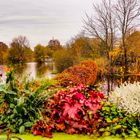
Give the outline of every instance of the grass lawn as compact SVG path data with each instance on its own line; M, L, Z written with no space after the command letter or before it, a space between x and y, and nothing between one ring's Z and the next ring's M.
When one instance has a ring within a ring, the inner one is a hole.
M48 138L44 137L44 138L40 136L34 136L30 134L28 135L15 135L21 138L23 139L21 140L95 140L94 138L88 136L78 135L70 135L62 133L55 133L54 135L53 133L53 138ZM126 139L111 137L104 137L96 139L97 140L139 140L139 138L126 138ZM5 138L7 137L4 135L0 135L0 140L6 140ZM14 138L11 140L16 140L18 139L14 139Z

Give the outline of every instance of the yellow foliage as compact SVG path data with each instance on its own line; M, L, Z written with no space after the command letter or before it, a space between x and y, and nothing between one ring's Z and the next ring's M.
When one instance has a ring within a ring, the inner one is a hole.
M133 52L137 55L135 56L139 56L140 58L140 32L138 31L136 31L132 33L127 39L126 44L128 48L129 52Z
M121 50L119 47L114 48L112 51L109 52L109 57L115 58L120 54Z

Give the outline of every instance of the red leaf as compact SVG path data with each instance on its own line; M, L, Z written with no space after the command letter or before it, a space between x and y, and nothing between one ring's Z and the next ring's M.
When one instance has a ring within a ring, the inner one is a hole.
M35 135L41 135L43 133L37 130L34 130L33 133L33 135L37 136Z
M80 116L78 114L79 111L82 111L83 115L84 113L83 109L82 109L80 104L79 103L73 104L75 105L70 105L67 103L66 102L63 108L64 109L63 116L69 115L68 116L68 118L76 120L79 120L80 118Z

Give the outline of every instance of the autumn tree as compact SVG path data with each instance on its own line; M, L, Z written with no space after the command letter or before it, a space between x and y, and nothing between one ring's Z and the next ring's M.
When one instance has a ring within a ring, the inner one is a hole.
M54 60L56 68L58 72L61 72L67 68L74 65L76 62L77 58L73 52L68 48L62 48L64 49L59 50L54 53Z
M124 62L124 74L125 76L128 72L128 49L126 43L126 39L134 28L137 26L137 22L136 21L138 18L140 14L140 5L139 0L118 0L116 5L115 8L115 12L117 20L117 25L121 35L121 47L123 50L124 56L122 61Z
M135 72L136 74L139 73L140 69L140 31L135 31L131 33L126 39L126 43L128 54L128 59L132 61L130 61L131 63L131 64L129 63L128 62L129 66L132 66L132 64L136 64L134 65L135 69L134 67L131 71L133 71L133 73Z
M22 64L26 62L26 56L25 49L28 48L29 48L29 42L25 36L18 36L18 37L13 39L12 43L10 45L9 53L8 58L9 62L15 64L13 63L18 63Z
M1 42L0 43L0 64L2 64L6 63L8 54L8 47L5 43Z
M126 39L126 45L128 49L129 52L134 52L137 57L139 57L140 55L140 31L135 31L131 33Z
M46 51L45 47L40 44L36 45L38 46L35 46L34 50L34 54L36 62L41 63L45 62L46 55Z
M50 47L46 46L45 49L46 47L46 54L48 58L53 58L53 54L54 52Z
M70 47L74 54L77 55L78 58L81 59L93 58L97 57L97 56L99 52L99 43L100 43L98 39L94 38L85 37L84 35L80 35L73 39L72 44L71 42Z
M51 50L56 51L62 48L61 44L60 44L59 40L55 39L53 39L48 42L48 46Z

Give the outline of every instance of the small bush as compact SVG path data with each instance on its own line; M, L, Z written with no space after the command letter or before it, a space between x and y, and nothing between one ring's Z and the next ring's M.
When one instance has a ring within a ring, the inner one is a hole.
M79 65L76 65L65 70L55 78L59 81L60 85L65 86L75 85L80 84L89 85L93 85L95 82L97 74L97 66L94 61L90 60L84 60L86 61L82 61Z

